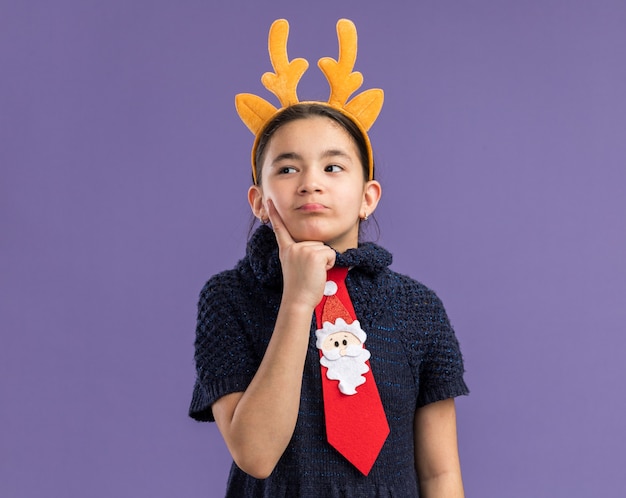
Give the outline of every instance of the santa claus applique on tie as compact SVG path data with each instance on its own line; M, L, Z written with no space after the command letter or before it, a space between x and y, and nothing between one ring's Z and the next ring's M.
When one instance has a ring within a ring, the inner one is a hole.
M367 336L356 317L345 283L348 268L335 268L329 270L323 298L316 308L317 329L316 334L316 346L320 352L321 371L326 428L328 442L336 449L362 473L368 475L389 433L389 428L378 390L369 363L370 353L364 346Z

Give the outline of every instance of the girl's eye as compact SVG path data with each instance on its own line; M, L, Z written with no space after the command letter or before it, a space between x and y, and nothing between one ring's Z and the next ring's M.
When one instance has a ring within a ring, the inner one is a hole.
M285 166L278 169L278 174L287 174L292 173L296 171L294 167Z
M325 171L328 172L338 172L342 170L342 167L338 165L329 165L325 167Z

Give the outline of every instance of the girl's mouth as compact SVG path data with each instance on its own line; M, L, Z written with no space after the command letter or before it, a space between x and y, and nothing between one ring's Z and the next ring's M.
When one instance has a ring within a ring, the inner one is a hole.
M324 205L317 203L307 203L298 207L297 209L304 212L317 212L322 211L328 209Z

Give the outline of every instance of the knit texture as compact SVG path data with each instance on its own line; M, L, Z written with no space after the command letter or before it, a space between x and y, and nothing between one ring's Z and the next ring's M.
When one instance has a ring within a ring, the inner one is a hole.
M463 362L458 343L441 302L434 292L415 280L390 270L391 254L377 244L366 243L337 255L336 266L350 267L346 282L356 314L367 335L367 347L371 354L370 365L376 381L391 431L369 475L365 477L326 442L318 350L315 346L315 318L312 314L309 346L303 375L301 400L297 423L292 439L272 474L265 480L255 479L242 471L233 463L227 486L226 497L393 497L410 498L419 496L414 463L413 421L416 408L426 404L469 393L463 378ZM269 227L261 226L249 241L246 255L233 269L217 274L209 280L202 290L199 301L195 349L197 375L189 415L198 421L214 421L210 405L225 394L245 391L258 368L271 337L281 298L282 275L275 236Z

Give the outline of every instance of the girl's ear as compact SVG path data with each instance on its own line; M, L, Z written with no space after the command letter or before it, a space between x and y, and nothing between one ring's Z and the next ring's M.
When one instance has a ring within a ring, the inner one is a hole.
M379 182L375 180L370 180L365 184L362 207L361 208L361 214L363 218L365 218L370 215L374 212L381 197L382 193L382 188Z
M263 201L263 196L261 188L256 185L254 185L249 188L248 193L248 201L254 216L263 222L267 221L268 217Z

